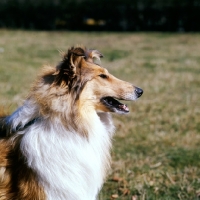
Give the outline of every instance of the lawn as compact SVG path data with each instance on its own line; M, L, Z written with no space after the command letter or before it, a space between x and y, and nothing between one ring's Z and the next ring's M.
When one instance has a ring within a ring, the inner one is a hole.
M105 56L102 60L102 66L106 67L111 73L142 88L144 92L143 96L136 102L127 102L131 112L127 115L113 115L116 128L116 134L113 140L112 159L112 169L104 186L99 196L99 200L108 200L112 199L123 200L200 200L200 34L137 33L73 32L44 32L0 30L0 105L11 112L21 105L30 87L41 67L46 64L55 65L61 60L60 52L65 51L71 46L81 43L89 48L97 49Z

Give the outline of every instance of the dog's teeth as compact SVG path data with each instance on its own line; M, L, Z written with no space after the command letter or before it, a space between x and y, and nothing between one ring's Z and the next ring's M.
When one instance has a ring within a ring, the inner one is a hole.
M120 105L119 104L119 108L125 110L125 111L129 111L129 108L124 104Z
M124 110L129 111L129 107L128 109L127 105L124 104Z

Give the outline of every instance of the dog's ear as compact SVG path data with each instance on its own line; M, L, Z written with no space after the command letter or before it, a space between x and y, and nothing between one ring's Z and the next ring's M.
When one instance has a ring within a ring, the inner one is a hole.
M81 47L71 47L65 55L64 53L63 59L59 65L57 66L56 71L53 75L57 75L56 82L57 84L61 84L64 80L68 85L76 76L77 67L79 66L81 59L86 57L85 52L85 48Z
M56 71L53 75L55 75L56 76L55 81L56 84L61 85L68 85L68 86L72 85L73 80L74 80L77 78L78 74L78 69L80 68L82 60L84 59L87 62L98 64L94 62L95 58L97 61L100 61L100 58L104 56L98 51L96 50L86 50L86 48L82 47L71 47L65 55L64 53L63 59L59 65L57 66Z
M103 56L99 51L95 50L87 50L85 53L85 57L86 61L93 63L95 63L95 59L99 61L101 60L99 59L103 57Z
M57 66L57 70L56 70L58 74L59 71L65 73L63 74L67 74L72 75L76 73L76 69L78 62L79 60L80 62L80 58L83 57L85 58L85 49L80 47L74 48L76 47L72 47L71 50L70 48L66 54L64 54L62 62Z

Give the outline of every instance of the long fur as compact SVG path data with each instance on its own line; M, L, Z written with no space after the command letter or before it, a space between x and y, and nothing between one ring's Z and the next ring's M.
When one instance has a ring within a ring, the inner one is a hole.
M126 100L134 100L139 97L135 91L135 87L131 84L120 80L109 74L107 70L97 65L93 61L94 58L100 59L103 55L95 50L88 50L82 47L72 47L64 56L62 61L54 68L49 66L45 67L33 86L27 98L22 106L9 116L1 115L0 121L0 200L94 200L96 199L105 179L110 166L110 154L111 142L114 129L111 117L110 112L121 112L120 109L110 108L102 103L102 98L108 96ZM123 104L122 109L128 109Z

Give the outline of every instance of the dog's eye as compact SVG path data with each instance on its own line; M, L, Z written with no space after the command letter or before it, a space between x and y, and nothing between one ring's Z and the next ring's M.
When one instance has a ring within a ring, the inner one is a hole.
M108 76L104 74L103 74L98 75L102 78L106 79L107 77L108 79Z

